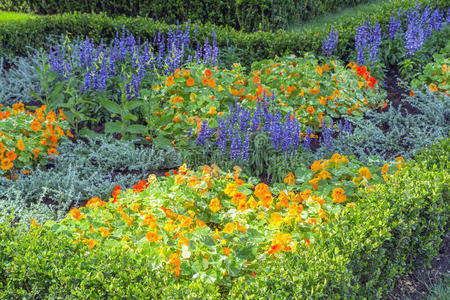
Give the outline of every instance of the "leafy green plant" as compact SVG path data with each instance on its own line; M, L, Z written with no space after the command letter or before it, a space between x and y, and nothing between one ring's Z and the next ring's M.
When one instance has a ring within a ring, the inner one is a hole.
M450 50L450 42L448 42L445 48L438 53L433 55L434 61L426 65L422 73L416 78L411 81L411 86L414 88L423 88L425 85L430 91L435 92L441 91L449 97L449 85L448 81L450 80L449 75L450 71L449 69L450 63L450 59L448 54Z

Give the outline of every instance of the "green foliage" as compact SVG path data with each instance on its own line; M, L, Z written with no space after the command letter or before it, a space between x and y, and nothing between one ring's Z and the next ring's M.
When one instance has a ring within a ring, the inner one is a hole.
M430 87L433 83L437 89L449 95L449 91L450 71L450 59L449 55L450 51L450 42L447 42L446 47L441 50L440 53L433 54L434 61L427 64L423 70L423 73L416 78L411 81L411 86L414 88L424 88L431 90L433 86Z
M180 156L173 149L161 150L134 145L133 141L121 141L97 138L86 142L78 141L77 143L65 142L58 147L59 155L55 157L53 165L43 169L39 168L30 169L31 174L25 175L20 173L18 179L12 181L0 176L0 208L1 220L13 212L17 221L28 221L29 216L41 221L48 219L60 219L70 206L78 205L94 196L108 198L116 185L129 188L141 179L145 179L151 171L167 168L171 168L180 165Z
M16 299L27 298L123 298L180 299L216 299L220 297L217 290L211 284L207 284L200 278L191 282L181 284L170 273L162 273L154 271L149 257L132 253L121 249L87 252L80 245L76 245L62 235L33 229L27 233L22 233L23 228L12 228L4 224L0 224L0 298Z
M39 14L59 14L72 12L97 13L104 12L109 16L118 16L122 15L134 17L147 17L157 20L162 20L167 23L174 24L178 22L197 21L203 23L210 22L214 24L223 26L227 25L245 31L281 29L287 28L288 23L305 21L326 12L331 12L339 8L356 5L362 3L368 2L368 0L327 0L323 1L307 0L265 0L261 1L249 0L223 0L217 1L213 0L193 1L167 0L126 1L122 0L105 1L95 0L89 2L53 0L49 1L29 0L25 1L19 0L1 0L0 8L9 10L33 12Z
M449 196L448 184L449 180L448 165L449 140L447 139L420 154L416 162L411 161L390 184L375 186L375 190L366 192L357 203L355 209L349 209L342 212L342 216L321 232L324 237L306 251L302 250L290 257L267 264L265 273L257 275L254 281L238 280L230 294L230 298L256 298L263 293L268 298L295 298L328 299L362 298L377 299L384 298L399 277L419 266L428 263L439 249L440 237L446 230L448 214Z
M293 54L300 55L307 51L322 54L322 41L333 27L339 30L339 56L345 59L354 48L354 40L356 28L369 17L372 23L379 23L384 29L387 25L393 12L400 8L407 9L415 5L415 0L396 0L382 3L371 11L339 20L326 26L322 25L299 32L288 32L281 30L274 32L263 32L247 33L224 27L216 27L217 39L219 48L227 48L232 45L236 50L239 61L248 67L252 62L284 54ZM23 55L27 46L38 48L42 46L49 31L56 35L65 34L71 36L90 36L98 43L102 37L106 41L114 38L115 32L119 30L124 26L137 38L153 40L159 30L166 34L169 29L169 25L158 21L154 21L143 18L132 18L120 17L113 19L102 14L94 15L76 13L50 16L37 16L32 19L16 22L12 21L0 26L0 53L19 55ZM198 25L197 41L202 45L211 32L211 24ZM447 8L447 0L423 0L417 2L423 6ZM193 25L190 30L195 30Z
M436 54L438 55L435 59L444 64L443 58L447 55L447 60L450 47L450 43L446 42L450 39L450 25L444 25L445 26L441 31L433 33L430 38L426 40L420 50L411 57L404 58L399 62L401 75L404 80L411 81L411 85L414 87L418 87L418 82L413 80L419 77L424 72L429 72L431 68L425 69L429 64L430 58ZM421 80L426 82L430 80L430 78L426 79L422 77ZM396 56L394 55L387 54L391 58ZM439 56L439 52L445 56ZM428 74L429 76L433 74Z
M337 218L316 232L320 237L309 247L301 247L294 253L267 260L253 276L240 277L233 281L230 291L222 290L221 297L232 299L258 299L262 294L268 299L287 298L328 299L360 298L383 299L399 277L409 272L419 265L427 264L439 249L440 237L447 227L449 193L448 184L450 180L448 154L450 150L450 144L448 138L429 149L425 149L412 161L405 165L398 176L392 177L389 183L375 186L372 191L363 191L354 208L349 207L342 210ZM121 248L96 248L88 252L84 243L75 244L64 234L51 232L62 227L50 222L45 226L53 230L44 230L35 225L27 232L1 224L0 247L0 298L23 297L53 298L62 297L146 297L179 299L188 297L217 298L219 291L200 277L189 282L181 281L168 272L157 272L152 262L152 257Z
M406 97L404 106L400 105L396 108L391 105L387 111L371 111L366 113L367 118L358 121L354 120L356 127L353 134L339 136L334 142L334 148L331 152L338 152L345 155L356 155L361 161L366 161L371 159L392 160L398 156L409 158L413 157L418 150L424 147L442 139L447 138L450 132L450 105L448 97L443 94L444 99L440 99L440 96L429 92L414 91L414 97ZM328 149L322 147L314 154L316 159L330 153ZM411 113L408 113L405 106L408 105Z

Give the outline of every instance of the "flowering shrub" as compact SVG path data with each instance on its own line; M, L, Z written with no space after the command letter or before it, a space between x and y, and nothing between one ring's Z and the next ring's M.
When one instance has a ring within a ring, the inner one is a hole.
M61 109L58 115L52 111L48 111L45 105L39 108L33 113L26 111L23 104L19 102L10 108L6 107L0 107L0 158L1 162L0 169L0 176L7 176L10 178L17 176L14 172L28 166L39 164L45 165L47 161L48 156L51 160L53 155L58 155L56 147L61 138L71 134L67 127L66 118Z
M379 90L377 80L371 76L365 67L352 64L347 68L339 63L332 60L320 66L312 54L301 58L293 57L284 57L253 64L251 75L245 75L241 67L235 63L233 70L208 69L202 66L194 66L189 70L176 70L175 75L166 77L163 84L154 86L155 93L152 103L161 103L153 106L153 120L151 124L153 128L162 129L165 136L172 136L186 133L186 125L193 127L199 132L204 120L211 126L218 126L217 115L223 114L236 100L247 109L256 109L259 100L265 96L274 98L282 118L289 114L300 122L300 129L305 132L308 127L315 131L319 130L324 120L328 123L334 118L350 115L354 117L361 117L364 111L380 107L384 101L384 93Z
M321 224L332 221L345 206L354 207L356 203L357 186L363 185L369 188L380 180L381 176L388 173L388 165L381 170L375 167L362 167L358 162L349 162L347 158L336 153L330 159L317 161L307 170L297 170L296 174L289 173L283 181L271 188L265 184L240 179L240 168L235 167L234 172L225 173L216 166L204 166L198 171L189 170L185 165L161 178L151 175L134 186L132 190L123 191L117 186L109 202L94 197L82 208L73 208L61 223L47 222L45 227L69 236L76 243L85 244L88 250L95 251L100 247L116 247L151 257L154 262L152 266L155 270L166 271L186 279L200 277L209 282L219 281L224 286L232 277L257 275L264 261L313 244L319 235ZM32 220L32 227L41 226Z

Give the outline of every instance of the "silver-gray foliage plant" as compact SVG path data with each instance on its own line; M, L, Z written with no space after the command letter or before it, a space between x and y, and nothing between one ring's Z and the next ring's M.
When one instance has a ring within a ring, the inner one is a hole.
M361 161L365 162L373 160L377 160L380 162L393 160L396 157L401 156L405 158L412 158L423 146L428 146L441 139L448 138L450 131L450 97L443 95L438 96L430 92L425 92L415 91L413 97L405 97L403 101L408 103L413 108L413 112L407 112L405 108L400 105L396 108L391 106L388 111L381 112L373 111L367 113L365 118L355 123L355 129L352 135L340 135L334 142L334 147L333 152L338 152L347 155L356 155ZM325 155L329 155L330 151L323 146L314 154L321 159Z
M103 138L99 138L85 142L65 142L58 147L60 155L54 159L53 164L43 169L39 168L33 169L29 175L20 174L17 180L12 181L0 176L0 222L5 221L7 216L13 213L16 220L26 222L31 217L39 221L50 219L60 220L70 207L78 205L82 202L97 196L105 200L109 198L114 188L119 185L123 188L130 188L139 181L146 178L152 171L171 168L179 166L181 162L180 155L173 148L167 149L157 149L135 145L132 141L122 141Z

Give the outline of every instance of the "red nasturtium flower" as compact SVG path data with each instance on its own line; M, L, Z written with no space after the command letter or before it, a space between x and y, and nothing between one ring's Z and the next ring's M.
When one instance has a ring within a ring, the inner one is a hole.
M144 191L149 185L149 183L144 180L142 180L137 183L137 184L133 186L133 191L136 193L140 193Z
M116 203L117 201L117 197L121 192L121 188L120 186L116 186L113 191L112 195L113 197L113 201L112 199L111 203Z

